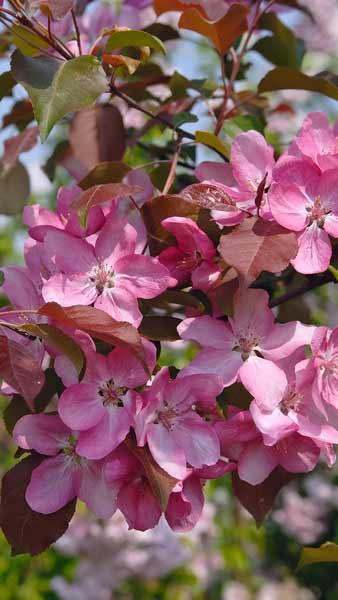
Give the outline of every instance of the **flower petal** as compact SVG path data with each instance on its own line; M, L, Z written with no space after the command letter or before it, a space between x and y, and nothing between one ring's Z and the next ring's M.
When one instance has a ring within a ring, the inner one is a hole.
M186 463L186 457L184 451L179 443L178 444L174 434L166 429L161 423L156 424L149 424L147 428L147 440L150 451L154 459L160 466L164 470L172 476L180 480L184 478L187 472Z
M58 453L60 449L64 447L71 432L68 428L57 415L50 415L40 414L28 415L21 417L14 427L13 436L14 441L18 446L27 450L33 449L41 454L53 456Z
M89 459L96 460L104 458L120 444L126 437L129 432L131 424L131 417L128 411L124 408L120 407L108 406L106 409L106 413L102 419L92 428L81 432L76 447L76 451L79 455Z
M63 454L60 454L54 457L46 459L33 471L31 479L26 491L26 500L31 509L42 514L48 514L56 512L77 496L81 477L81 467L69 457Z
M80 383L73 385L65 390L60 397L58 405L58 411L62 420L72 429L76 431L85 431L95 426L106 414L106 410L103 404L103 399L99 396L98 389L94 384Z

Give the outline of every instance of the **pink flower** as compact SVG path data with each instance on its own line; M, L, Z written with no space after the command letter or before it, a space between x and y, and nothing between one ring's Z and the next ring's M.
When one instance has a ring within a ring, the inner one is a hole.
M207 316L185 319L178 327L178 331L182 339L195 341L202 347L201 351L181 373L188 375L199 373L218 374L222 379L224 387L231 385L239 378L248 389L255 383L256 389L256 398L264 397L267 392L270 396L272 401L276 400L277 388L287 384L286 377L282 370L275 362L287 356L300 347L310 343L313 333L313 328L295 321L284 324L274 324L273 312L268 307L268 295L265 291L248 289L244 294L236 294L233 317L226 322Z
M325 327L318 327L315 332L311 345L313 356L309 366L313 375L313 386L312 390L318 406L323 412L327 412L328 407L323 406L323 402L338 409L338 328L331 330Z
M229 165L209 162L202 163L196 170L196 175L198 179L206 183L221 184L220 189L229 196L229 211L220 211L216 210L212 212L214 218L220 226L232 226L243 221L247 212L256 212L255 200L260 186L264 180L266 188L271 184L272 171L275 165L273 148L267 143L262 135L255 130L242 133L235 137L231 147L231 157Z
M323 272L329 267L332 251L329 235L335 238L338 237L338 200L337 196L338 174L338 168L326 171L322 174L314 164L301 158L293 158L289 157L276 171L277 182L271 187L268 197L271 212L275 220L281 225L288 229L297 233L299 247L297 256L291 262L296 270L301 273L307 274Z
M287 375L287 383L280 386L276 383L275 395L273 399L267 394L262 393L259 386L260 399L250 403L250 411L256 426L261 432L266 445L273 445L286 437L291 433L296 431L303 436L326 443L338 443L338 411L329 406L325 416L317 407L312 394L313 370L306 359L296 364L291 356L291 367ZM254 379L248 387L251 394L255 397L255 382Z
M48 232L45 237L44 246L45 256L54 266L54 273L43 286L42 294L46 302L55 301L64 306L94 304L96 308L103 310L119 321L126 321L138 326L143 318L136 299L141 298L151 299L163 292L174 283L167 270L157 259L135 253L137 231L125 221L115 220L112 215L100 231L95 244L95 248L86 241L75 238L62 231Z
M133 453L122 444L105 459L104 473L107 483L114 489L118 488L116 504L125 517L129 527L143 531L154 527L158 522L162 513L159 503L152 490L144 468ZM217 473L213 467L196 470L189 469L186 477L182 482L178 482L170 495L167 507L164 514L169 525L174 531L183 532L190 531L196 524L201 516L204 503L202 484L203 480L221 476L234 469L234 464L219 461L222 465L217 465Z
M337 134L331 126L326 115L320 112L314 112L308 114L304 120L301 128L288 150L285 156L291 155L310 159L323 171L333 168L338 168L338 143ZM278 162L283 162L283 155Z
M191 277L193 287L206 290L218 279L221 273L220 269L214 262L216 251L211 241L208 237L196 224L192 219L181 217L172 217L163 220L161 225L177 238L177 246L172 246L161 252L158 258L160 262L168 268L172 277L176 279L178 285L187 283Z
M89 459L100 459L106 456L119 445L126 437L133 423L134 399L129 390L140 387L146 383L148 376L138 359L129 350L122 348L116 348L105 357L99 354L91 353L87 356L87 368L83 382L72 385L64 391L60 398L58 406L59 415L65 424L72 429L80 432L76 444L76 450L77 454ZM155 347L149 342L144 342L147 355L149 370L154 369L156 358Z
M145 394L144 407L135 417L135 429L138 445L143 447L147 442L151 453L157 463L168 473L179 480L187 476L187 463L195 468L215 464L219 458L219 445L217 436L212 428L194 409L194 405L199 402L215 402L216 397L223 388L218 377L214 376L202 376L194 375L170 381L168 369L162 369L155 378L151 387Z
M236 412L232 411L232 415L228 421L219 421L215 426L220 439L222 454L237 462L238 474L241 479L252 485L257 485L263 482L277 466L281 466L286 470L293 473L309 472L315 467L319 459L320 449L312 440L297 433L293 433L274 445L268 446L264 445L261 434L255 426L249 411Z
M80 238L89 236L97 232L105 224L105 218L103 210L97 206L92 207L89 211L86 228L81 225L78 213L72 207L72 205L84 191L76 185L70 185L65 187L61 187L57 195L57 206L55 212L49 210L38 204L25 206L23 214L23 221L29 228L29 235L38 242L42 242L47 232L52 231L56 229L63 230L72 235Z
M31 479L26 491L26 500L32 510L45 514L56 512L76 497L84 501L91 510L100 518L110 518L116 510L116 488L107 485L103 473L103 462L88 462L77 455L75 449L77 434L70 430L57 415L35 414L22 417L17 423L13 432L13 436L15 443L25 450L33 449L41 454L49 456L33 471Z

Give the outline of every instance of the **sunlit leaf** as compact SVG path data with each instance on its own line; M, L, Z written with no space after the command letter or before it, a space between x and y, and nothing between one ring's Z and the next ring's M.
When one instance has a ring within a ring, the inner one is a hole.
M105 74L99 61L94 56L82 56L66 61L57 60L51 57L43 56L32 58L23 55L20 51L16 51L12 57L11 64L12 73L17 82L24 86L32 102L35 116L38 123L42 140L46 139L52 128L59 120L69 113L78 110L82 107L92 104L100 94L108 88Z

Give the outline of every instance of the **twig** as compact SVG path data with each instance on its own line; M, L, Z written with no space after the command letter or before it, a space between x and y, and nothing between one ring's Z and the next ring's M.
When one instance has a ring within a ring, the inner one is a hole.
M292 291L288 292L282 296L271 300L269 304L271 308L282 304L288 301L298 297L310 291L328 283L336 282L334 275L330 272L327 272L322 275L317 275L298 288Z
M77 43L79 52L80 56L81 55L83 54L81 41L81 37L80 33L76 16L74 9L72 9L71 12L75 30Z
M163 196L164 195L168 194L173 184L175 179L177 166L179 158L181 147L180 141L178 140L176 145L176 149L174 154L172 160L168 176L164 187L162 191Z
M195 141L195 137L194 135L179 128L175 128L173 124L169 121L160 115L153 114L152 112L146 109L136 102L113 85L112 84L111 89L112 93L116 95L122 99L131 107L142 112L149 117L162 123L167 127L171 129L176 131L181 137L185 137Z

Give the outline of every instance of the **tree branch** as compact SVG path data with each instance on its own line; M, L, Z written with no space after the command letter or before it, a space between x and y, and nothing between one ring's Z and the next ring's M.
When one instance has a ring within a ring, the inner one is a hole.
M269 306L272 308L280 305L288 301L298 297L306 293L324 285L328 283L337 283L337 282L334 276L331 272L327 272L323 274L311 277L308 281L298 288L270 301Z

